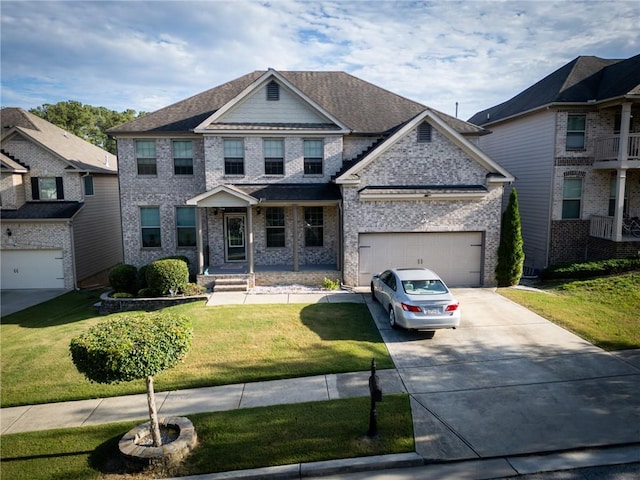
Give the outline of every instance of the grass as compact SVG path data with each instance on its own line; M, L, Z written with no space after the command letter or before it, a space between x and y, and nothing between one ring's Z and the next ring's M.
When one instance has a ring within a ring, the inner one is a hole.
M553 282L539 286L545 293L510 288L500 288L498 292L600 347L609 351L640 348L640 273L634 272L607 277L577 281Z
M375 357L379 369L394 367L393 363L365 305L361 304L286 304L253 306L249 305L208 307L198 302L171 308L192 318L194 327L193 346L183 363L154 377L157 391L180 389L333 373L369 370L371 358ZM78 373L70 358L69 343L72 338L107 317L99 317L92 307L98 297L97 293L71 292L48 302L2 318L1 335L2 407L113 396L145 392L145 385L143 380L111 385L92 384Z
M368 426L369 398L361 398L210 413L189 416L198 434L198 447L174 475L194 475L268 466L383 454L410 452L414 450L412 422L408 395L388 395L377 405L379 438L370 439L365 436ZM0 477L17 480L62 479L87 479L148 478L143 475L132 477L119 475L122 466L112 460L117 457L117 442L124 433L135 426L136 422L6 435L2 436L2 460L0 464Z

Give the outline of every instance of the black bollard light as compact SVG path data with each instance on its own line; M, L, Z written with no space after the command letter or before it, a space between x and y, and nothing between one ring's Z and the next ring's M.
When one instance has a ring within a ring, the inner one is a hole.
M377 418L376 403L382 401L382 391L379 385L379 380L376 371L376 367L375 358L373 358L371 364L371 375L369 379L369 386L371 402L369 425L369 429L366 435L371 438L378 436Z

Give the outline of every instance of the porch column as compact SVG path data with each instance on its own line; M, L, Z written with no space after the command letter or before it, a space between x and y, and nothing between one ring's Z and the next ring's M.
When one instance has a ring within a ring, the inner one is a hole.
M252 210L251 205L247 205L247 219L248 241L248 250L247 254L248 264L248 273L253 275L254 271L254 246L253 223L253 214Z
M626 183L626 170L621 168L617 169L616 187L615 210L614 216L613 237L613 241L620 242L622 239L622 226L624 210L624 203Z
M204 274L204 252L203 245L204 241L203 237L202 218L203 209L196 206L196 239L198 270L197 269L198 274Z
M626 163L628 159L628 148L630 124L631 112L631 103L624 103L622 106L621 118L620 133L618 155L618 163L619 167L626 167Z
M299 271L298 246L298 205L295 204L292 206L293 210L293 246L292 250L293 258L293 271L295 272Z

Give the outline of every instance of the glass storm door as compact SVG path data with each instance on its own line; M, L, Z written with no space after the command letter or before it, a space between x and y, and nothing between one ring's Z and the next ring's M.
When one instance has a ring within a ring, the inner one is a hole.
M230 214L225 216L225 245L226 261L230 262L239 261L246 261L246 248L245 233L246 215L242 214Z

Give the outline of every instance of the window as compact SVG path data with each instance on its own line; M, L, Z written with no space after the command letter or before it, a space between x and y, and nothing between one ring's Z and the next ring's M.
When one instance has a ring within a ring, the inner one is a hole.
M284 175L284 145L282 139L264 139L263 142L264 157L265 163L265 175Z
M304 210L305 232L305 247L323 247L323 207L305 207Z
M267 248L276 248L285 246L285 216L283 207L271 207L266 209L265 213L266 231L266 242Z
M138 175L157 175L156 152L156 148L155 141L136 141L136 149L137 171Z
M161 246L160 212L158 207L140 207L140 213L142 246L144 248L152 248Z
M304 140L304 175L322 175L322 164L324 155L323 148L323 140L317 140Z
M33 200L64 200L63 181L62 177L31 177L32 197Z
M176 175L193 175L193 146L192 141L173 141L173 151L174 173Z
M243 140L239 139L224 139L224 146L225 168L225 175L244 175L244 151Z
M177 247L196 247L196 207L176 207L176 214Z
M586 115L568 115L567 127L566 148L568 150L585 150Z
M266 100L269 101L278 101L279 99L279 84L272 80L267 84L266 89Z
M565 178L563 188L562 219L576 219L580 218L582 187L582 178Z
M90 196L94 195L94 190L93 177L90 175L88 175L83 177L83 181L84 191L85 196Z
M425 122L418 126L417 135L417 143L430 143L432 138L432 129L431 125Z

